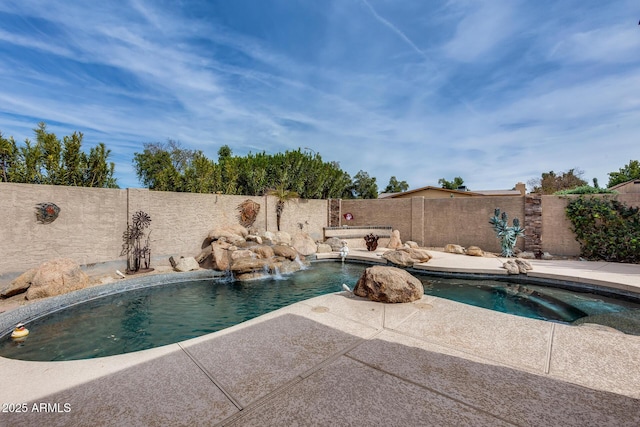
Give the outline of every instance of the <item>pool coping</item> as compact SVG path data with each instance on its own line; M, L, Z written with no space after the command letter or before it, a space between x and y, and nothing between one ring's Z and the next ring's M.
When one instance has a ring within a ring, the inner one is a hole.
M435 258L449 261L444 265L435 265L427 263L418 263L406 270L420 274L428 274L441 277L506 280L512 279L527 283L555 286L568 289L592 291L607 295L620 295L640 303L640 286L631 286L611 280L582 278L576 281L576 277L565 274L539 273L534 270L518 275L508 275L505 269L498 267L506 259L502 258L480 258L454 254L438 253ZM0 339L9 334L17 323L27 323L71 306L107 296L137 289L165 285L190 280L221 279L226 273L207 269L201 269L195 271L162 273L130 278L86 288L65 294L34 301L30 303L5 312L0 312ZM355 249L347 258L348 262L355 263L391 265L381 256L386 249L371 252ZM339 252L317 254L315 262L333 262L340 261ZM460 262L460 256L464 262L476 262L473 267L451 267L450 261ZM478 266L478 258L485 265ZM534 262L534 267L542 265ZM433 254L437 251L429 251Z

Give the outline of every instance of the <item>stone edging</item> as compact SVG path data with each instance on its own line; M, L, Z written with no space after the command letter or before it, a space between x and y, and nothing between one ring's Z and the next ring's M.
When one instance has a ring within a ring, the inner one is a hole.
M65 294L39 300L0 314L0 338L4 337L11 332L17 323L27 323L50 314L80 303L107 296L137 289L181 282L187 280L198 280L211 279L223 277L224 273L212 270L198 270L184 273L170 273L150 275L123 280L98 286L94 286Z

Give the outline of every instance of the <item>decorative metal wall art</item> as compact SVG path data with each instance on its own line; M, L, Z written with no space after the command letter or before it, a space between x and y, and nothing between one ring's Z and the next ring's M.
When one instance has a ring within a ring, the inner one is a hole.
M151 219L149 215L143 211L138 211L133 214L131 224L127 224L127 229L123 234L122 238L123 242L121 256L127 255L127 273L130 274L138 272L144 272L154 270L150 268L151 252L149 246L149 240L150 230L145 237L145 231L150 225ZM144 244L142 241L146 236Z
M36 218L40 223L45 224L50 224L58 218L59 213L61 209L55 204L50 202L44 202L36 205L35 210Z
M254 223L257 217L260 210L260 204L254 201L247 199L239 205L237 208L239 212L238 217L239 222L243 227L247 228L251 227Z

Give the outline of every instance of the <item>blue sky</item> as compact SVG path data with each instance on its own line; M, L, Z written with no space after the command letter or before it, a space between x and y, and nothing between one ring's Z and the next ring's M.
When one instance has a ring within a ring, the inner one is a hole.
M142 151L142 143L178 140L185 148L201 150L214 160L221 145L228 144L236 155L264 151L271 153L308 147L328 161L337 161L352 176L361 169L376 177L381 191L393 174L414 188L461 176L472 190L510 188L550 170L582 169L588 182L595 176L605 185L609 175L640 155L640 3L636 0L535 0L191 0L175 1L115 0L102 2L39 0L2 0L0 6L0 131L20 142L30 137L41 120L60 137L76 131L84 132L84 150L103 141L111 151L120 187L140 187L132 165L133 153Z

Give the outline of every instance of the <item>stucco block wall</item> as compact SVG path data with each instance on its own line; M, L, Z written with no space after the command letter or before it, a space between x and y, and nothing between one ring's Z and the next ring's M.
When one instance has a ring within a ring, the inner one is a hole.
M571 222L567 219L565 211L569 198L550 195L548 196L542 196L542 231L541 236L542 250L556 255L569 256L575 256L580 254L580 246L571 230Z
M135 212L141 209L151 216L150 244L154 261L161 257L166 264L170 255L197 255L209 231L215 227L238 223L238 205L248 199L260 203L260 211L253 228L259 231L276 231L276 198L271 196L231 196L225 195L157 192L144 189L102 189L40 185L0 183L0 274L22 272L53 258L68 257L83 265L124 259L121 255L122 235ZM423 246L442 247L451 242L467 247L475 244L488 251L500 252L499 242L488 222L496 207L508 213L510 220L515 217L524 220L524 196L429 199L420 197L405 199L340 200L340 214L351 213L355 218L347 223L341 215L341 225L360 226L389 226L400 231L402 241L413 240ZM578 256L580 249L564 212L568 199L561 196L542 196L542 250L555 255ZM324 226L328 226L329 201L293 199L285 204L280 229L293 235L300 230L308 233L316 240L322 240ZM49 224L40 224L35 217L35 205L51 201L62 208L58 219ZM640 193L615 195L618 200L632 206L640 206ZM522 249L525 242L520 238L518 246Z
M121 249L121 236L126 227L127 213L127 191L115 189L96 189L58 186L0 183L0 273L22 271L36 266L50 259L61 257L69 257L81 264L88 264L110 260L118 259ZM35 213L35 205L47 202L55 203L61 209L58 218L50 224L43 224L37 221Z
M566 216L565 209L571 198L575 198L579 196L550 196L542 196L542 245L543 251L556 255L569 256L576 256L580 254L580 246L575 238L575 234L571 230L571 223ZM614 197L618 200L630 206L640 207L640 194L629 193L606 197Z
M491 197L436 199L425 199L425 246L442 247L449 243L458 244L464 247L475 245L486 251L495 252L500 252L500 244L489 222L489 218L493 216L495 208L500 208L502 212L507 212L510 226L514 217L518 217L522 224L524 217L524 196L496 196ZM523 239L519 239L518 246L521 250L524 245Z
M211 194L180 193L143 190L136 190L136 195L131 201L136 202L141 199L140 193L144 193L142 199L146 201L146 206L140 206L152 219L151 225L150 244L153 256L162 256L167 258L173 255L195 256L201 249L203 243L211 229L224 225L238 224L238 205L248 199L255 201L261 205L261 210L254 225L257 228L264 228L264 216L262 209L264 202L263 197L226 196ZM130 218L134 211L130 211Z
M423 246L442 247L449 243L465 246L475 245L489 251L500 252L499 242L488 221L497 206L508 213L510 218L517 217L522 221L524 217L524 198L520 196L509 197L495 196L496 197L456 198L441 198L437 199L418 197L406 199L343 200L341 210L343 214L348 212L354 214L354 219L348 223L343 220L342 224L357 226L389 226L400 231L402 241L412 240ZM519 241L519 247L523 248L523 241Z
M292 199L286 203L282 214L281 223L281 230L289 233L293 236L297 232L301 231L307 233L316 241L322 240L323 234L323 227L328 226L328 200L304 199ZM274 197L268 197L266 202L267 208L267 227L269 231L277 232L276 211L276 205L277 199Z
M161 261L168 265L168 257L174 255L194 256L199 252L210 229L220 226L238 224L239 205L247 199L260 203L260 212L253 226L258 231L276 231L276 198L269 196L245 196L160 192L143 189L109 189L0 183L0 274L22 272L53 258L68 257L82 265L126 259L121 256L122 236L134 213L141 210L150 215L151 221L149 238L153 265ZM295 199L286 203L280 229L293 235L302 230L318 240L322 239L322 229L328 225L328 201ZM47 225L36 222L35 205L51 201L62 208L58 219Z
M357 226L391 226L393 230L399 230L402 241L411 240L407 237L412 235L412 199L367 199L365 200L342 200L341 207L341 211L342 215L350 212L353 216L353 220L347 222L342 216L340 225Z

